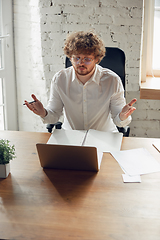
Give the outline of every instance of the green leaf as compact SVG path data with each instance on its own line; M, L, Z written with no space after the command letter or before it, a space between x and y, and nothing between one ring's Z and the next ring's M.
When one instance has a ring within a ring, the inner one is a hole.
M0 139L0 164L6 164L10 162L10 160L11 160L16 157L15 154L15 146L13 145L8 144L11 142L8 140Z

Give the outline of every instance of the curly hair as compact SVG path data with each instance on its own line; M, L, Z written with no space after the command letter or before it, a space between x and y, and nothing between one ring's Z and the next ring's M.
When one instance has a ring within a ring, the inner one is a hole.
M69 58L71 58L72 55L83 54L89 54L87 55L93 54L96 59L97 57L98 63L102 60L105 55L105 47L103 42L96 34L91 31L85 31L87 32L81 31L77 31L79 32L74 32L67 36L64 47L64 51L65 55Z

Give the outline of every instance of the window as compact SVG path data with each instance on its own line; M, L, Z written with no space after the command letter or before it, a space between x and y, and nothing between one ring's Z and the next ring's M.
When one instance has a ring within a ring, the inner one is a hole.
M2 82L3 82L1 78L0 79L0 130L4 130L5 126L4 121L4 106L3 93L3 89Z
M153 60L152 64L153 74L155 76L160 76L160 30L159 32L160 28L160 0L155 0L154 13L154 22L153 39Z
M142 40L141 61L141 77L140 98L143 99L155 99L160 100L160 63L159 59L160 53L160 34L159 30L160 22L160 0L144 0L143 17L143 27Z
M15 73L14 64L13 45L13 41L12 8L12 0L0 0L0 130L17 130L18 126L17 119L17 111L16 94Z

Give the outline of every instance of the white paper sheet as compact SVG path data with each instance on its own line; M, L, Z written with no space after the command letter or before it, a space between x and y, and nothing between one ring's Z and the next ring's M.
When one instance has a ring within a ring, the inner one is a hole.
M50 144L68 145L79 146L81 146L83 142L86 132L85 130L69 130L59 129L55 129L53 133L51 135L47 143Z
M140 183L141 182L141 178L140 175L134 176L130 176L126 174L122 174L123 182L126 183Z
M135 149L122 151L111 152L112 155L120 165L125 171L128 175L132 176L137 175L146 174L160 171L160 165L148 151L144 148L137 148L139 149Z
M120 150L123 136L123 134L118 132L112 133L114 132L107 132L99 131L91 129L87 133L84 146L95 146L99 152L107 152L116 151Z
M100 169L101 164L103 156L103 154L104 153L100 152L97 151L98 165L98 169Z

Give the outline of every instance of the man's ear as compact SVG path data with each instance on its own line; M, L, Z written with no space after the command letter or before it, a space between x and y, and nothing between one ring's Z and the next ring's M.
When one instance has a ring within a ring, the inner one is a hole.
M72 67L73 66L72 62L71 57L69 59L71 63Z
M96 62L97 65L99 63L99 59L97 58L95 58Z

